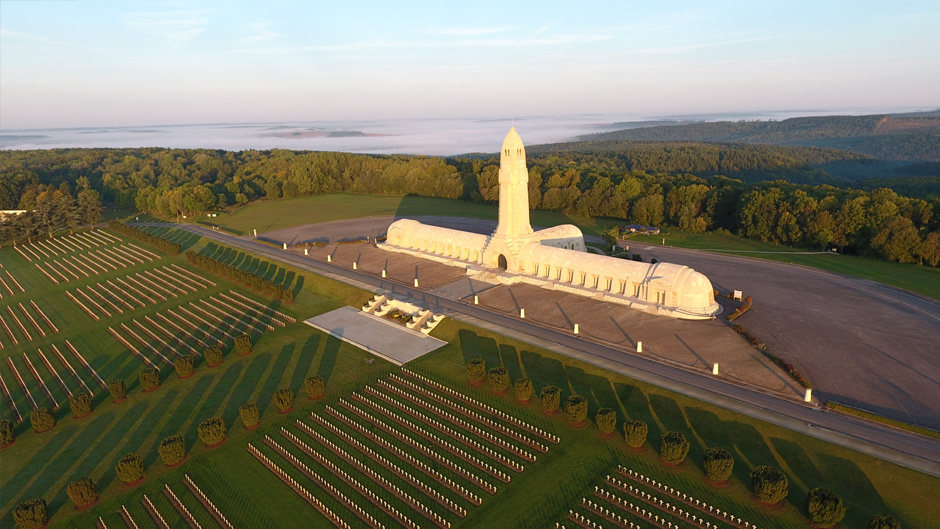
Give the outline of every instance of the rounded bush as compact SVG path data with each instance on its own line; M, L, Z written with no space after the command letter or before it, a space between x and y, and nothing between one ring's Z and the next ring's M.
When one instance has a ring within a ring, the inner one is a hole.
M788 492L788 480L785 474L780 470L774 467L768 466L757 466L751 473L752 487L752 491L760 502L771 504L775 504L783 500L786 496Z
M509 374L507 369L502 366L498 366L489 370L488 383L490 390L494 392L503 392L508 388L509 380Z
M45 525L48 521L47 507L45 500L39 498L26 501L16 506L13 511L13 518L17 525L22 529L37 529Z
M49 408L38 408L30 413L30 418L32 427L35 432L40 433L50 430L57 424L54 416Z
M183 378L191 376L194 372L194 360L192 355L186 355L188 356L178 357L173 360L175 371L179 377Z
M325 383L323 377L316 374L315 376L307 377L304 381L305 390L309 399L318 399L323 396L325 388Z
M615 431L617 418L615 410L608 408L600 408L595 417L595 423L599 431L604 435L610 435Z
M6 419L2 419L0 422L0 446L4 446L11 443L15 440L15 430L12 422Z
M834 525L843 519L846 513L846 507L841 497L831 490L820 488L815 488L810 490L807 499L807 512L812 523L818 527L827 528Z
M705 452L704 459L704 468L707 479L713 482L720 483L727 481L732 474L734 462L733 456L726 450L721 448L711 448Z
M533 386L531 380L524 378L519 378L514 383L513 390L516 399L521 402L528 402L531 398L533 391Z
M690 443L681 432L674 431L670 431L661 435L660 456L661 460L666 463L675 465L683 462L689 452Z
M124 379L116 379L108 383L108 390L111 395L114 402L118 402L123 401L126 397L126 385Z
M245 428L255 428L260 422L260 417L257 405L253 403L247 403L239 407L239 412L240 418Z
M175 435L166 438L159 444L157 448L160 458L166 466L170 466L177 465L185 459L186 455L186 448L185 439L179 435Z
M879 513L879 514L874 515L869 524L868 529L901 529L901 523L893 517L889 515Z
M98 491L96 486L90 478L86 476L71 482L67 487L66 492L70 499L76 507L82 507L95 502L98 498Z
M213 417L201 422L197 428L198 437L201 441L208 446L214 446L223 442L226 438L226 426L222 417Z
M158 389L161 385L160 371L155 368L146 368L140 373L139 378L141 386L145 391L152 391Z
M564 410L569 424L580 424L584 422L587 416L588 406L586 399L578 395L571 395L566 400Z
M235 350L238 355L246 355L252 352L252 345L250 337L248 334L244 334L235 338Z
M89 415L93 410L91 397L88 393L82 392L78 392L69 398L69 405L75 417L81 417Z
M280 388L276 390L273 396L274 401L279 410L283 413L288 411L293 408L294 394L290 388Z
M207 365L211 366L215 366L223 362L223 354L222 347L219 343L210 347L204 349L204 357Z
M627 420L623 425L624 435L627 445L633 448L640 448L645 444L648 433L648 427L645 422L637 420Z
M542 408L545 412L554 412L558 410L560 404L561 392L560 388L552 385L541 388L540 396L540 400Z
M466 363L466 372L468 379L471 383L477 383L482 382L486 374L486 368L485 361L481 358L478 357L472 358Z
M136 453L130 453L125 455L120 459L118 464L115 468L115 472L120 480L125 483L132 483L136 482L142 478L144 469L143 461L140 455Z

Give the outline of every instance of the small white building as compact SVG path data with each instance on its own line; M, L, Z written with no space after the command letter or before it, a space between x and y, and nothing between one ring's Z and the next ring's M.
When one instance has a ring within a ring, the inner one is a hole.
M513 127L504 140L501 153L499 177L499 221L496 231L489 236L423 224L411 219L398 220L389 227L384 249L407 253L465 268L471 274L486 274L503 283L523 282L575 293L683 319L708 319L722 310L715 301L711 283L705 276L686 266L666 263L651 264L588 253L580 230L574 225L561 225L535 232L530 225L528 203L528 174L523 143Z

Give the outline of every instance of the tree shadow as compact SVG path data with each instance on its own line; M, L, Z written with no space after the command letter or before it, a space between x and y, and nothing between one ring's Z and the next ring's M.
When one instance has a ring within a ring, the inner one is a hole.
M332 374L336 361L339 349L343 340L331 335L326 336L324 349L317 372L324 380L324 384L328 382Z
M691 407L686 409L689 422L695 431L709 447L725 448L731 452L735 459L733 475L743 483L750 483L750 469L749 464L755 466L766 465L780 467L777 458L759 431L752 425L736 421L724 421L712 412L697 408ZM736 455L732 447L737 451Z
M826 475L832 478L815 483L809 487L823 486L831 489L842 497L847 504L847 517L843 524L853 527L863 526L867 521L871 513L888 513L892 511L885 505L880 494L866 474L857 465L854 461L827 453L820 453L819 458ZM910 498L912 502L917 498Z
M286 344L277 355L273 366L271 372L266 379L258 398L257 404L259 409L259 415L263 416L265 412L270 405L275 391L280 385L281 379L291 356L295 348L295 344Z
M190 415L193 419L191 428L189 428L185 434L187 446L193 446L197 438L197 430L196 426L203 421L212 417L219 411L220 404L225 397L229 395L236 381L241 374L245 367L245 363L238 363L230 366L220 377L208 396L204 399L202 404L199 409Z
M238 397L252 394L257 385L271 361L271 355L267 354L261 354L254 357L246 370L245 374L232 393L232 397L229 400L223 415L227 425L234 425L236 419L239 415L238 408L248 402L238 399Z
M320 335L313 335L307 339L301 348L294 370L291 381L291 388L302 388L303 384L312 364L320 344ZM330 371L333 371L331 366Z
M614 389L622 404L623 404L630 419L642 421L648 425L650 433L654 433L659 434L659 428L651 412L650 403L645 393L637 386L618 382L614 384Z
M21 470L19 473L6 480L0 488L3 492L2 497L6 499L21 494L17 500L29 498L33 491L38 489L37 484L43 483L41 479L36 479L28 490L23 491L26 483L37 475L47 470L53 463L49 461L62 451L68 450L78 436L89 429L84 426L71 426L57 425L58 432L48 432L42 435L54 435L55 437L38 451ZM107 420L106 416L100 416L95 421ZM42 494L46 490L42 490L37 493Z
M486 363L487 368L494 367L501 364L499 346L495 339L481 336L469 330L461 329L458 333L459 344L464 357L464 363L468 362L470 359L478 357L483 359Z
M515 347L503 344L499 344L499 364L507 369L509 376L510 384L517 379L522 377L522 370L518 353ZM497 367L495 365L487 367Z
M805 451L799 444L788 440L777 438L771 438L770 441L777 453L782 457L783 461L789 468L799 479L807 487L812 488L824 482L824 478L818 468ZM791 489L791 493L796 492Z
M302 290L305 282L305 277L300 274L297 278L293 291L294 296L295 300Z
M182 400L180 404L169 417L160 432L157 439L158 443L170 435L182 435L179 429L182 422L192 414L192 404L187 403L197 403L210 387L215 377L213 374L206 374L198 379ZM148 453L145 459L145 464L149 464L156 460L157 453ZM177 412L182 416L179 420L175 420Z

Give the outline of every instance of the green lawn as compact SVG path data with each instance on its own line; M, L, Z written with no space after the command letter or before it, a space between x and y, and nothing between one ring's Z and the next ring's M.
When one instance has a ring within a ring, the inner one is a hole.
M711 234L696 234L681 232L672 232L668 235L637 235L630 238L631 241L660 245L665 238L665 245L752 257L808 266L836 273L868 279L914 292L940 300L940 269L920 265L896 263L861 257L826 253L807 253L802 250L774 244L731 236Z
M299 323L263 335L247 357L227 353L224 365L212 369L197 361L196 376L184 380L164 368L164 385L156 392L144 394L135 379L143 364L111 338L105 327L166 309L171 301L96 323L60 294L90 281L73 282L57 288L10 248L3 248L0 260L23 284L28 292L0 300L0 306L35 298L61 327L60 335L0 350L1 359L71 339L105 379L123 377L129 380L129 400L113 405L105 392L95 395L95 413L84 419L74 419L66 406L56 414L60 424L42 435L29 431L28 421L17 428L17 443L3 450L0 471L0 527L13 527L11 509L26 498L43 497L49 502L53 528L92 527L101 515L110 528L124 526L116 513L123 504L142 528L152 526L140 502L145 493L174 528L184 525L161 490L168 483L204 527L216 526L180 482L184 473L192 477L236 527L294 527L301 519L305 527L330 527L327 521L244 451L249 441L271 455L262 442L265 434L288 446L277 431L395 369L354 347ZM842 527L863 528L875 512L890 512L902 520L904 528L929 527L940 517L940 506L926 499L940 496L940 480L670 392L452 320L445 320L433 333L448 345L413 362L410 366L461 391L561 436L562 441L491 497L484 493L482 507L469 507L466 519L449 518L456 527L551 527L621 463L768 529L804 526L803 503L809 487L830 487L844 498L850 510ZM464 383L464 361L481 355L490 367L504 364L512 378L528 376L537 390L550 383L588 398L590 418L602 405L616 409L621 422L626 416L643 420L650 425L648 450L639 454L626 450L620 435L603 440L590 425L572 430L560 416L544 417L536 403L519 407L509 394L498 396ZM295 304L280 308L301 320L343 305L359 306L371 294L288 266L268 264L255 257L174 230L151 229L191 249L283 280L298 292ZM784 468L791 480L787 505L771 511L755 503L747 489L749 467L766 463ZM737 459L730 488L717 490L704 482L701 461L705 447L726 447ZM680 430L693 444L688 460L678 468L663 467L655 454L661 431ZM82 475L90 475L103 495L100 505L78 514L65 494L66 484ZM127 452L139 452L145 460L145 482L132 490L121 485L113 469L120 457ZM160 440L175 433L185 436L189 449L188 460L177 469L164 469L155 450ZM215 449L204 448L195 435L199 421L220 414L229 426L228 442ZM261 428L245 432L238 419L238 405L256 401L263 415ZM327 378L327 398L311 402L303 395L302 380L315 373ZM270 400L274 390L287 385L297 394L295 411L282 416ZM351 524L357 519L304 478L307 488ZM236 287L217 277L189 268L219 283L210 293ZM174 262L189 269L183 256L164 256L157 265ZM387 479L395 480L387 470L372 466ZM390 518L369 507L389 527ZM428 521L411 512L413 519L428 527ZM3 417L10 418L6 403L0 403ZM95 278L125 276L126 270ZM335 460L349 474L356 470ZM265 299L240 288L254 299Z

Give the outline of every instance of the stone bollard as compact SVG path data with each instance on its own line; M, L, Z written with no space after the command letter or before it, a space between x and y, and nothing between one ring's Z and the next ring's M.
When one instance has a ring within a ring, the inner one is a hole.
M416 289L419 285L418 278L415 278L414 281L414 286Z
M521 309L520 310L520 318L524 319L525 317L525 309L523 308Z
M478 295L474 295L474 305L478 305L479 303Z
M352 268L353 270L357 270L357 262L354 261L352 264Z
M808 403L812 401L812 388L807 388L805 389L804 402Z
M327 262L331 262L332 261L331 256L332 255L327 255Z
M383 269L381 275L382 278L386 278L387 277L387 273L386 270Z
M309 255L309 248L305 248L304 251L304 255L307 256Z
M575 334L579 334L579 324L575 323L574 325L573 332Z
M641 353L642 353L642 342L638 340L636 348L636 352Z
M718 375L719 373L719 365L718 363L714 363L713 365L712 374L714 375Z
M254 237L257 238L257 230L255 229L253 229Z
M283 243L283 249L286 250L287 250L287 243L285 243L287 242Z

